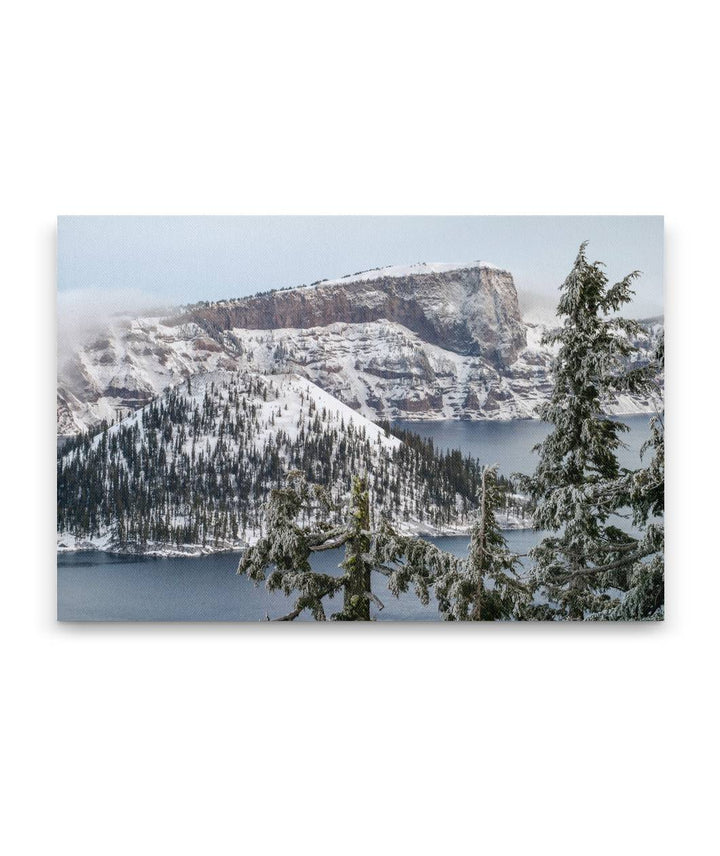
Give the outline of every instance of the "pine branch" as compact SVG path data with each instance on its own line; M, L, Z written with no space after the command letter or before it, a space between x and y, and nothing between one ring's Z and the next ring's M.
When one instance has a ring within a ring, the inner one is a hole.
M306 608L311 608L313 604L319 604L323 598L336 592L339 586L337 585L341 580L341 578L333 578L334 582L323 591L319 593L311 595L304 595L298 600L294 609L285 615L272 620L275 621L294 621Z
M592 568L572 572L567 578L570 579L581 577L588 576L613 570L633 564L638 561L651 555L658 551L649 549L644 551L640 551L610 563Z
M376 564L375 564L372 569L388 577L395 573L397 569L393 569L383 564ZM398 563L400 569L405 566L401 565L403 564Z
M351 538L351 532L346 532L339 537L323 543L315 545L308 545L310 551L317 552L334 549L343 545Z
M615 544L610 543L603 545L598 545L596 549L602 552L624 552L636 548L638 543L636 540L631 542L627 542Z

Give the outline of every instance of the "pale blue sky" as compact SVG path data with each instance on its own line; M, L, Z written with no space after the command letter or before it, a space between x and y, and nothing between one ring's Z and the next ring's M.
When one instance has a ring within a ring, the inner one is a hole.
M65 216L58 219L58 290L68 298L107 292L175 304L240 296L273 288L297 285L383 265L436 261L463 262L481 259L511 270L520 293L533 293L554 300L582 240L590 240L589 255L606 263L609 277L614 280L637 268L645 274L636 284L637 296L631 314L643 317L663 312L663 217L531 217L456 217L434 216L366 217L240 217L131 217Z

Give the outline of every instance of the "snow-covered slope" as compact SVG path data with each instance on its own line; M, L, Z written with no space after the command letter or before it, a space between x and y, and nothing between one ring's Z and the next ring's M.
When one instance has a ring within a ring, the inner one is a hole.
M309 484L320 485L328 490L329 505L318 503L316 510L334 524L340 521L353 476L366 474L371 492L373 525L384 516L402 533L453 534L469 531L480 472L476 463L464 461L460 467L430 448L399 439L305 379L292 374L264 375L215 371L193 377L94 437L70 442L58 464L58 549L81 549L90 546L114 550L187 554L214 549L232 549L257 539L265 528L264 506L271 490L286 485L294 470L302 473ZM522 501L510 494L500 524L511 529L527 524Z
M73 434L101 420L120 419L184 377L214 371L291 372L305 378L370 419L498 419L531 418L550 392L551 351L540 343L551 318L520 318L511 275L481 261L464 265L437 263L378 269L319 284L236 300L198 305L169 317L114 318L103 332L78 347L60 365L58 383L58 434ZM657 404L647 399L627 397L608 403L608 413L651 412ZM638 339L639 359L649 359L663 321L654 318L646 324L647 334Z
M61 375L58 390L58 434L73 434L102 420L122 418L183 377L219 370L248 370L266 373L289 371L306 378L370 419L494 419L533 418L537 406L548 397L551 389L550 370L552 352L539 344L544 327L531 322L526 325L528 344L510 367L503 372L480 358L462 355L423 341L418 335L396 323L333 324L309 329L255 330L233 329L212 340L192 324L168 327L160 318L116 320L99 339L78 350ZM650 412L656 405L651 400L626 397L608 406L610 413ZM639 342L642 357L649 357L662 324L654 322Z

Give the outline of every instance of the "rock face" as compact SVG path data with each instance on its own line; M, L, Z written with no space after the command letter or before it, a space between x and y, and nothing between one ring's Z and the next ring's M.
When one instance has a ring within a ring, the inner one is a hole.
M515 286L510 273L481 262L464 265L423 264L370 271L334 281L327 281L308 287L280 291L193 308L170 323L177 324L193 322L213 335L233 329L269 330L323 327L334 323L361 324L383 320L394 322L417 334L420 339L462 355L480 356L500 368L511 364L525 345L525 330L519 310Z
M552 390L550 370L553 355L540 341L544 325L521 319L511 275L480 262L469 265L419 265L366 272L337 281L230 301L197 305L171 317L116 318L101 333L74 350L60 365L58 384L58 434L72 434L103 419L121 419L182 378L211 371L247 371L265 374L292 373L307 379L371 420L488 419L530 418ZM607 403L610 414L652 411L654 402L628 397ZM662 319L653 319L637 342L642 360L648 357L662 328Z

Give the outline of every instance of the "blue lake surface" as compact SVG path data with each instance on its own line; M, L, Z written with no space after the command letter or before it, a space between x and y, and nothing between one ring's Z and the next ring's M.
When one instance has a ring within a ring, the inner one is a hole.
M538 420L484 421L445 420L441 421L399 421L394 424L434 441L436 448L448 450L458 449L486 464L497 464L500 472L507 476L515 472L529 474L534 471L538 459L532 448L549 434L552 426ZM641 446L649 435L649 414L615 417L616 421L626 424L630 430L621 434L621 438L627 447L620 450L618 455L621 465L630 468L638 467Z
M292 609L293 600L279 593L269 593L263 584L257 586L245 577L235 575L239 554L220 554L195 558L158 558L126 557L100 552L58 553L58 619L77 621L259 621L280 616ZM497 463L503 473L532 472L536 463L530 448L545 437L549 427L537 421L520 420L511 422L411 422L402 425L424 436L433 438L437 446L450 449L457 448L488 463ZM417 621L439 620L436 602L423 606L412 591L396 598L388 592L385 576L374 574L373 590L385 606L382 610L372 607L378 621L412 620ZM623 466L638 466L640 447L648 435L649 416L621 417L631 430L623 437L629 447L620 454ZM505 532L511 550L523 554L538 541L539 534L529 530ZM335 574L343 556L342 548L313 555L314 568ZM468 537L458 536L428 539L457 555L467 555ZM325 601L328 616L342 607L340 595ZM297 620L311 620L306 613Z
M220 554L195 558L129 558L101 552L58 553L58 619L76 621L260 621L279 617L292 609L293 600L279 593L269 593L263 584L257 586L246 577L235 575L239 554ZM436 602L423 606L412 591L395 598L387 589L387 580L383 575L373 574L373 591L384 604L384 609L371 608L377 620L439 620ZM326 573L337 573L344 554L342 548L313 555L313 567ZM535 533L524 530L506 533L512 549L523 553L535 542ZM464 536L428 539L461 557L467 554L468 539ZM327 616L342 609L342 597L325 600ZM302 614L298 620L311 620L310 614Z

